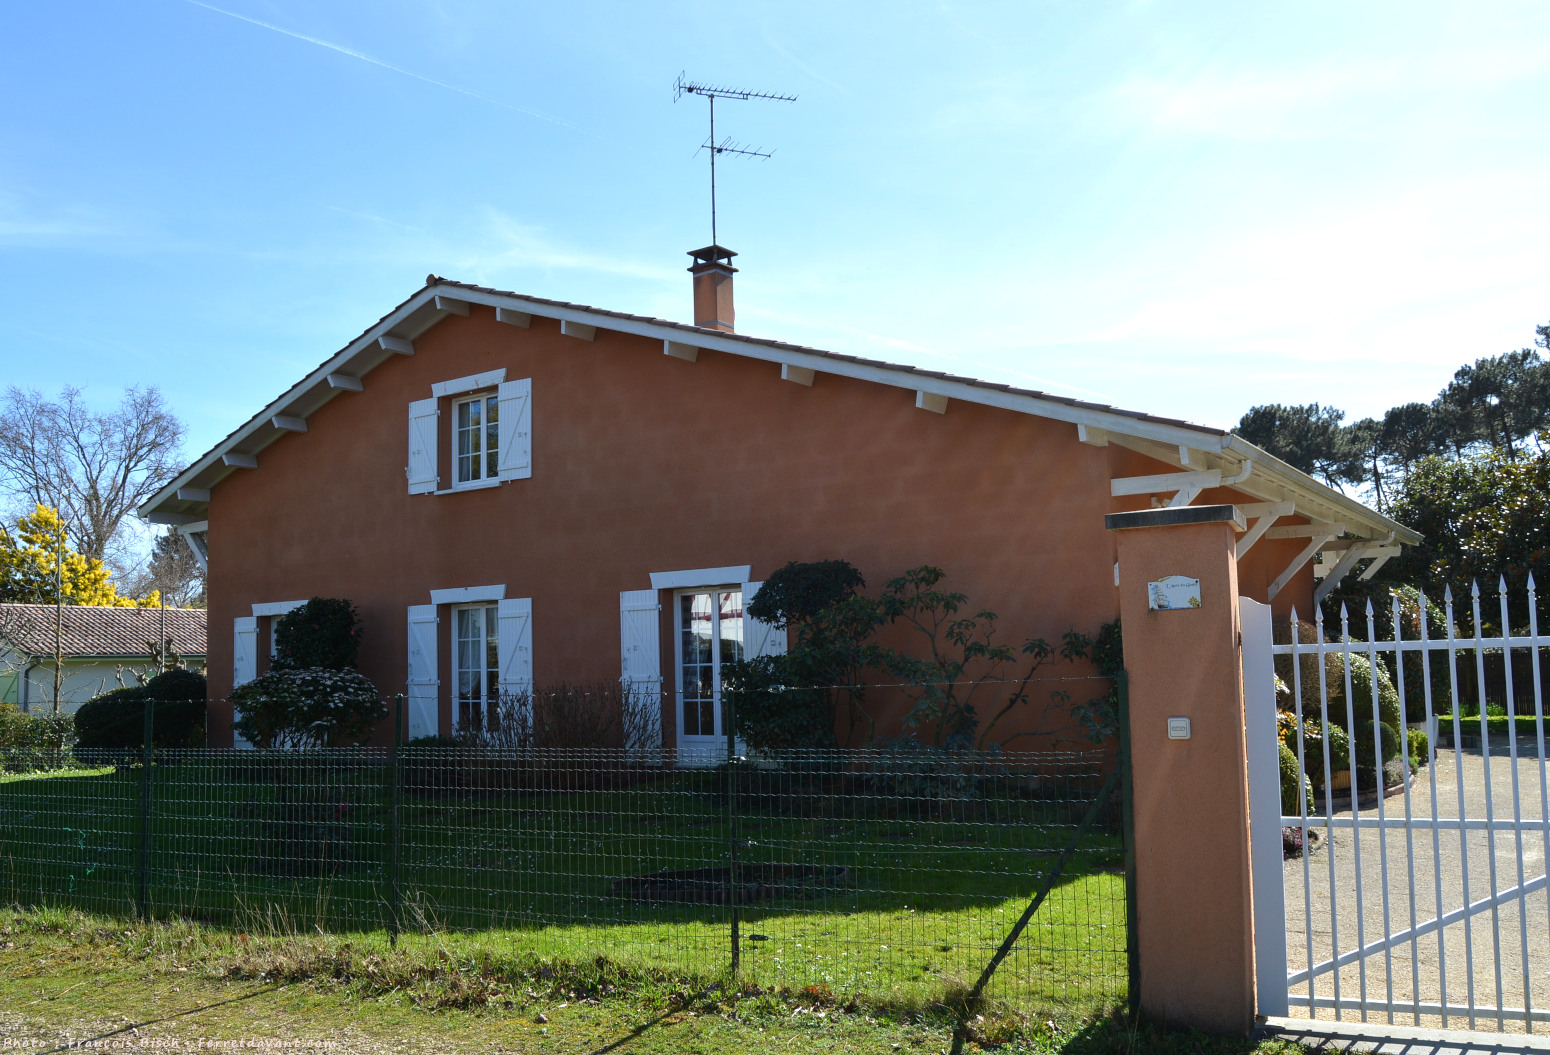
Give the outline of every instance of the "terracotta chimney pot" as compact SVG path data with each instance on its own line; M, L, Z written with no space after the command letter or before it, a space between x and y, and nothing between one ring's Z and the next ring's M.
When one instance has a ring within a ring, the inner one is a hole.
M736 253L718 245L712 245L688 253L696 262L688 269L693 276L694 325L730 332L734 332L733 276L738 270L730 264Z

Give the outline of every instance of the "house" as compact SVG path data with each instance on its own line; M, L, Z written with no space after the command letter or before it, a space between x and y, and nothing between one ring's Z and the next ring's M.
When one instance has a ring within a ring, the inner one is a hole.
M160 640L170 640L172 649L190 666L202 666L206 652L206 609L120 607L0 603L0 702L14 704L24 712L52 711L54 703L56 641L62 662L59 666L59 710L67 712L107 690L135 683L134 672L154 671L159 660L152 650Z
M436 276L203 455L140 509L150 521L177 526L207 563L212 639L210 744L232 744L227 691L265 669L274 619L311 596L347 597L359 607L365 628L359 668L386 694L407 693L408 735L443 734L479 720L496 693L565 680L620 679L660 699L663 745L687 751L721 745L718 665L739 649L750 655L784 647L780 635L745 618L742 605L768 573L792 560L849 559L872 585L926 562L941 567L975 607L997 611L1005 640L1094 630L1117 617L1116 563L1104 515L1159 505L1235 504L1245 520L1237 563L1243 593L1307 613L1316 594L1355 569L1367 573L1419 536L1227 432L1167 418L753 337L734 331L732 252L713 245L692 253L694 324L670 322L450 281Z

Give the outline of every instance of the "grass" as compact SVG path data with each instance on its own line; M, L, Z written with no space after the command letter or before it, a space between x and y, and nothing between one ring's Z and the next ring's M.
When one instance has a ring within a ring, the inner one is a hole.
M626 970L607 959L578 963L514 952L508 935L421 935L390 947L384 934L337 936L274 928L236 931L183 921L137 924L57 907L0 912L0 1039L32 1038L38 1050L72 1041L136 1038L165 1050L195 1050L200 1043L285 1040L302 1044L329 1041L350 1052L625 1052L643 1055L689 1052L705 1055L791 1050L838 1053L947 1051L953 1026L952 1008L940 1003L842 1001L822 990L775 991L722 975L680 976ZM990 1011L974 1020L966 1050L1110 1055L1301 1055L1294 1045L1132 1028L1112 1014L1058 1022Z
M1516 734L1520 744L1532 743L1538 745L1539 727L1533 714L1509 717L1501 707L1491 706L1487 711L1499 711L1503 713L1489 713L1483 718L1478 714L1466 714L1459 717L1459 730L1465 736L1482 736L1482 723L1492 745L1506 747L1509 742L1509 727L1514 722L1516 726ZM1451 713L1436 715L1439 738L1451 741L1454 717Z
M797 864L814 868L819 879L762 890L760 899L739 907L741 979L762 991L819 994L822 1000L861 1007L919 1007L944 1002L973 982L1029 899L1087 805L1068 790L931 800L918 787L803 798L787 786L739 802L735 818L716 774L702 771L598 789L573 773L530 791L455 789L404 796L398 814L404 918L412 924L404 948L433 939L439 949L490 941L523 963L606 964L635 978L713 979L729 965L731 914L728 904L647 903L617 894L615 880L672 869L726 868L735 822L740 868ZM357 949L381 942L389 917L392 808L385 767L343 758L282 769L232 763L230 755L193 754L153 768L149 905L155 916L198 921L211 933L327 933ZM66 905L112 916L132 915L137 879L141 770L136 767L5 778L0 784L0 900L26 905ZM1066 878L1047 901L990 988L989 997L1032 1021L1075 1022L1102 1015L1125 1001L1125 902L1118 834L1099 831L1087 834Z

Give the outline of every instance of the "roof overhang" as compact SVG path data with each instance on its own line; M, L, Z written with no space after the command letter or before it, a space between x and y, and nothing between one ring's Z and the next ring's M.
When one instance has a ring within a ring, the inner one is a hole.
M1348 534L1415 545L1421 536L1333 488L1328 487L1230 432L1023 389L695 326L598 309L437 279L426 285L234 431L138 508L141 516L150 522L184 527L207 519L209 490L232 473L257 467L261 452L289 432L305 431L307 417L341 394L362 391L369 371L396 355L414 353L413 341L449 315L467 315L471 304L494 308L501 321L525 328L533 316L557 320L577 334L610 330L662 341L667 354L686 357L686 349L709 350L779 364L785 374L800 378L823 373L915 391L917 406L939 411L953 399L1069 423L1089 442L1115 443L1182 469L1220 471L1224 483L1263 502L1294 502L1297 515L1346 524Z

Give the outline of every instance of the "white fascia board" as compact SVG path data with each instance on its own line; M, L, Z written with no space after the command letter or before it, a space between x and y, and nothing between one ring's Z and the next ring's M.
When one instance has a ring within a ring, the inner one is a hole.
M744 565L650 573L651 588L656 590L728 585L739 585L750 580L751 566Z
M221 455L221 462L228 467L257 469L259 461L255 455L229 451Z
M229 471L221 456L239 445L249 450L268 446L281 435L269 425L272 417L281 414L300 398L310 393L326 393L329 399L339 391L327 388L328 374L346 372L359 376L394 355L380 339L395 344L403 339L393 334L433 301L435 287L427 287L411 298L257 413L219 444L201 457L138 508L138 515L153 522L166 523L171 521L152 520L153 514L183 516L156 508L175 499L177 489L198 480L202 483L213 483Z
M506 589L504 584L430 590L430 603L434 605L483 602L504 600Z
M356 392L362 392L364 388L363 382L360 378L338 373L327 375L326 382L331 388Z
M492 307L505 307L539 316L659 340L691 341L700 348L824 373L940 395L953 399L1144 437L1173 447L1188 446L1196 450L1215 451L1222 448L1230 437L1216 432L1133 418L1117 412L1050 402L1028 395L983 387L949 379L928 377L905 370L867 363L860 363L794 348L720 336L717 331L697 329L691 331L647 320L617 318L597 312L540 303L524 297L461 289L458 295L474 303Z
M251 604L251 615L256 618L282 616L307 603L305 600L259 603Z
M177 496L180 501L200 503L208 503L211 498L211 492L207 489L186 487L178 489Z
M1299 512L1314 507L1322 507L1334 514L1330 520L1343 520L1355 531L1361 531L1375 538L1386 536L1388 532L1394 532L1395 541L1405 545L1416 545L1423 539L1420 534L1373 510L1347 495L1321 484L1260 448L1231 433L1225 439L1224 449L1241 458L1253 458L1256 477L1273 482L1285 490L1285 497L1297 499Z

